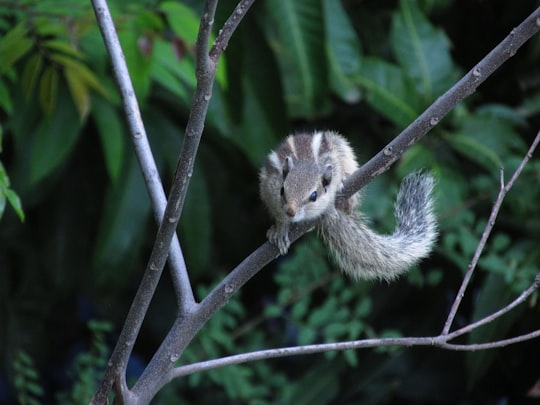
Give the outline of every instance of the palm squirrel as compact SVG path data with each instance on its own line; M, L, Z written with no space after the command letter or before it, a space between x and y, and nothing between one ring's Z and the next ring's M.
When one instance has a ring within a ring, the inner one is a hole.
M432 176L419 172L411 173L403 181L398 194L395 209L397 227L393 235L378 235L368 228L361 213L357 209L359 205L358 193L336 206L336 194L342 190L344 180L358 168L354 152L345 138L335 132L325 131L311 134L303 133L287 137L277 149L271 152L260 172L260 196L276 222L267 232L268 240L279 248L280 254L286 254L290 245L288 230L289 224L321 217L318 227L327 246L331 251L339 267L354 279L380 279L391 280L408 270L411 266L429 254L437 236L436 223L431 195L434 183Z

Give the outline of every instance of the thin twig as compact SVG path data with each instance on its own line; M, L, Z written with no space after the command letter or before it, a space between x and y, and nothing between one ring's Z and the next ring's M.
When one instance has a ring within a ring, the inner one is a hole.
M447 343L446 337L442 335L431 337L382 338L378 339L368 339L344 342L287 347L257 351L228 356L220 358L178 367L171 370L168 376L168 380L212 369L254 361L272 359L290 356L295 356L327 352L388 346L405 347L430 346L451 350L466 351L474 351L484 349L490 349L504 347L509 345L534 339L540 336L540 329L529 333L515 337L487 343L473 344L457 344Z
M169 380L194 373L231 365L266 359L295 355L318 353L329 351L366 348L391 345L408 347L417 346L433 346L451 350L470 351L502 347L524 341L533 339L540 336L540 329L535 331L515 337L492 342L462 345L449 343L448 342L496 319L505 314L523 302L540 287L540 272L530 287L519 295L516 299L500 310L486 317L449 334L442 334L432 337L419 337L368 339L344 342L272 349L239 354L177 367L170 371Z
M505 197L521 173L526 164L530 159L540 140L540 130L533 141L527 153L522 160L520 164L513 174L509 182L505 186L503 171L501 168L501 184L499 192L484 230L481 238L470 263L467 270L443 328L442 334L447 335L449 332L467 288L475 269L478 261L492 230L500 208Z
M114 76L122 98L124 110L131 136L135 153L139 163L151 201L155 219L158 224L162 221L167 200L155 161L150 146L141 115L140 110L125 60L113 22L105 0L92 0L98 24L102 33L105 45L110 56ZM179 306L190 305L194 299L181 248L178 239L175 233L168 260L171 270L172 278Z
M540 329L538 329L529 333L515 337L496 341L492 342L475 344L458 344L444 343L437 346L446 349L462 351L473 351L490 349L497 348L501 348L510 345L534 339L540 337Z
M537 290L540 285L540 273L538 273L535 278L532 284L515 299L504 307L497 311L483 318L457 330L447 334L442 333L450 340L454 339L464 334L468 333L474 329L491 322L505 314L519 305L524 302L531 295Z

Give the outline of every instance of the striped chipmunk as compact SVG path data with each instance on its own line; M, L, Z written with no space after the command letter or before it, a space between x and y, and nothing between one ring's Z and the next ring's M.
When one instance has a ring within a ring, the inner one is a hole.
M352 149L345 137L331 131L301 133L289 136L270 154L260 172L260 196L275 222L267 232L268 239L285 255L290 245L288 230L291 223L320 218L318 230L339 267L353 279L379 279L392 280L405 272L421 259L429 255L437 235L436 219L433 210L432 192L434 185L433 177L421 171L410 174L402 181L395 205L396 229L392 235L379 235L368 228L362 214L358 210L360 199L358 193L336 206L336 196L342 189L344 180L359 167Z

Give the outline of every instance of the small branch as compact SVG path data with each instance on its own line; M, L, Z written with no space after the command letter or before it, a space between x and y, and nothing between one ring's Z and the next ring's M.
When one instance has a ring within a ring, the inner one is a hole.
M497 198L493 206L492 210L481 238L473 256L456 297L443 328L442 334L448 334L456 315L478 261L492 230L499 211L503 201L506 195L513 185L521 173L526 164L530 159L540 140L540 132L539 130L527 153L524 157L508 183L504 186L504 176L502 168L500 173L501 183L500 190Z
M511 338L501 340L493 342L484 343L476 344L468 344L464 345L456 344L444 343L437 346L446 349L461 351L473 351L490 349L497 348L501 348L510 345L534 339L540 337L540 329L530 332L530 333Z
M92 0L98 24L100 28L105 45L110 57L114 75L123 103L124 111L131 134L134 150L140 166L151 201L155 219L158 224L162 221L167 200L159 174L151 149L142 119L136 96L130 77L124 55L119 42L111 15L105 0ZM169 262L171 269L171 273L179 305L183 306L192 304L194 299L183 256L177 236L175 234L169 255Z
M428 346L460 351L474 351L484 349L498 348L540 337L540 329L529 333L515 337L494 342L475 344L463 344L465 345L447 343L447 338L443 335L432 337L383 338L379 339L369 339L345 342L310 345L263 350L240 354L178 367L171 370L168 376L168 380L212 369L254 361L272 359L290 356L295 356L327 352L390 346L409 347Z
M449 340L454 339L464 334L468 333L474 329L491 322L505 314L519 305L524 302L531 295L537 290L540 285L540 273L538 273L535 278L533 282L529 288L524 291L515 299L510 303L504 307L497 311L473 323L459 329L451 333L445 334L443 330L442 336L443 335L447 336Z
M232 35L238 26L243 17L254 2L256 0L241 0L235 8L231 15L224 24L210 51L209 55L210 59L216 63L220 56L225 50Z
M178 317L141 377L133 388L133 392L137 392L145 395L156 392L165 384L171 380L167 377L180 355L191 341L193 337L215 312L226 304L234 293L240 288L262 268L271 261L272 257L265 259L265 251L274 249L268 242L264 249L259 249L247 257L236 269L223 279L199 305L194 313L188 314L184 317Z

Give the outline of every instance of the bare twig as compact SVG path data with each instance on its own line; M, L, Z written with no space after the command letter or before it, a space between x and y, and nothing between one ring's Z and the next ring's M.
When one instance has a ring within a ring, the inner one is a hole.
M169 372L168 381L175 378L199 372L222 367L265 359L296 355L318 353L329 351L367 348L383 346L403 346L407 347L418 346L432 346L450 350L471 351L486 349L498 348L536 338L540 336L540 329L515 337L487 343L463 344L453 344L448 342L474 330L502 316L520 304L524 303L540 286L540 272L529 288L521 293L516 299L498 311L486 317L449 334L443 333L433 337L419 337L367 339L345 342L293 347L271 349L239 354L177 367Z
M288 347L258 351L229 356L179 367L170 371L168 378L169 381L176 378L221 367L261 360L326 352L389 346L404 347L409 347L428 346L451 350L466 351L474 351L484 349L489 349L498 348L540 337L540 329L529 333L515 337L488 343L472 344L457 344L447 343L447 337L443 335L431 337L415 337L368 339L353 341Z
M92 0L98 24L111 60L114 76L119 88L134 148L145 182L151 201L155 219L158 224L162 221L167 200L142 120L134 89L128 71L126 63L110 13L105 0ZM174 235L168 259L179 306L190 305L194 299L185 264L178 238Z
M538 132L527 153L524 157L508 183L504 185L504 174L502 168L500 174L501 184L499 193L495 202L483 233L460 287L443 328L442 334L447 334L450 330L452 324L474 271L478 261L492 230L497 216L503 201L506 195L513 185L532 155L537 146L540 141L540 132Z

